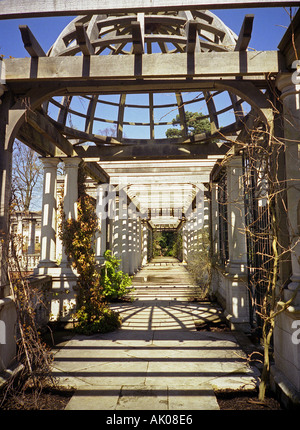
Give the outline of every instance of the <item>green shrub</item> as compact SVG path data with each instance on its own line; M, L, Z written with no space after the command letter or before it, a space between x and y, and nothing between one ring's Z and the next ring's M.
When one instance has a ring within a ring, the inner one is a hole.
M104 286L109 282L102 278L95 261L95 256L93 242L97 228L98 221L95 210L95 202L85 191L84 183L85 177L80 167L79 172L79 182L78 186L79 198L77 204L77 219L67 219L64 213L62 203L60 206L61 222L60 229L60 237L65 247L66 252L72 262L78 273L78 280L77 309L73 319L76 321L76 331L85 334L93 334L99 332L113 331L121 326L121 319L118 313L113 311L108 307L107 300L107 295L104 291Z
M122 322L119 314L115 312L108 308L103 308L101 313L90 320L90 314L85 311L84 307L81 307L77 312L77 324L75 330L78 334L91 335L98 333L104 333L113 331L121 327Z
M132 282L130 277L122 271L118 270L120 262L116 257L112 255L110 250L107 250L104 255L105 259L105 263L103 268L101 270L101 283L103 290L103 294L106 299L110 301L117 300L122 298L128 294L128 292L133 290L133 288L129 289Z

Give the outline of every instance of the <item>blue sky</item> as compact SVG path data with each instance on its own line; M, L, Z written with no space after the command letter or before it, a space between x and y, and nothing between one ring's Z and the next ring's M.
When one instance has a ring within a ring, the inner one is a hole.
M239 33L245 14L252 13L255 15L253 32L250 47L256 50L276 50L280 41L284 34L290 22L290 18L288 12L283 8L259 8L253 9L219 10L213 11L221 20L237 34ZM56 39L56 38L64 28L74 17L52 17L50 18L39 18L11 20L6 20L0 21L0 55L16 57L23 57L28 56L28 52L24 49L19 29L19 24L27 24L41 45L45 52L47 52ZM174 117L176 113L172 112L165 116L166 112L162 111L158 116L156 120L168 121ZM135 136L128 137L143 137L143 127L135 127ZM144 113L143 109L140 109L139 118L135 117L134 121L147 121L143 117ZM173 95L164 94L164 103L172 102ZM197 113L204 107L203 102L198 105ZM116 114L108 110L107 115L112 117ZM85 102L81 100L77 105L78 110L83 103ZM80 121L76 124L76 117L73 124L78 126ZM164 129L162 132L160 137L164 137ZM224 103L224 98L221 98L220 103ZM105 117L105 112L98 115ZM193 98L193 93L188 97ZM97 133L100 130L93 130Z
M230 10L218 10L212 11L229 27L238 35L245 15L252 13L255 17L250 47L256 50L276 50L290 22L289 9L279 7L275 8L240 9ZM29 55L23 46L19 29L19 24L27 24L46 53L63 29L75 17L51 17L49 18L39 18L11 20L4 20L0 22L0 55L16 57L24 57ZM149 122L149 113L141 107L138 111L133 109L127 111L125 120L143 123ZM124 126L126 136L132 138L149 137L149 127L137 126ZM170 122L176 115L173 109L168 108L164 110L157 108L154 120L158 122ZM97 115L102 118L117 119L117 114L107 106ZM187 110L201 112L207 114L206 104L202 102L192 105L188 105ZM73 98L73 109L82 112L87 108L86 101ZM106 134L104 130L112 125L104 122L98 122L93 132L97 134ZM231 111L219 117L221 126L231 123L233 118L233 112ZM77 116L70 117L73 125L80 129L84 126L84 119ZM159 138L165 137L165 130L171 126L156 126L155 136ZM213 99L218 103L217 110L229 104L224 96ZM174 103L174 94L164 94L162 103ZM53 107L50 113L56 119L58 109ZM193 93L186 97L193 99L197 94ZM142 95L139 102L143 106ZM291 12L296 13L296 7Z
M276 49L290 21L289 15L285 9L281 7L275 8L239 9L233 10L220 10L212 11L228 26L236 33L238 34L244 18L245 14L251 13L255 14L253 34L250 46L257 50L271 50ZM21 24L27 24L45 51L47 51L65 26L74 18L72 17L52 17L48 18L38 18L11 20L4 20L0 22L0 55L18 57L23 57L28 55L23 46L18 26Z
M255 16L251 42L250 47L256 50L276 50L278 45L286 30L290 22L289 10L279 8L238 9L234 10L217 10L213 12L230 28L237 34L238 34L242 25L245 14L253 13ZM16 57L21 57L28 56L28 52L24 49L20 34L19 27L20 24L27 24L46 53L57 37L63 29L74 17L51 17L49 18L37 18L17 20L5 20L0 23L0 55ZM141 126L136 127L132 126L125 126L124 129L127 136L132 138L149 137L149 128ZM145 122L149 122L149 114L143 109L139 109L138 113L132 109L126 112L127 117L127 121ZM172 121L176 114L171 108L165 111L157 109L155 121L158 122ZM206 104L200 103L189 106L189 110L200 112L207 114ZM104 130L111 125L103 122L99 122L93 131L97 134L105 134ZM98 116L105 118L116 119L113 111L106 106L106 112L102 111ZM162 138L165 137L165 130L170 126L159 126L155 128L156 137ZM80 111L84 110L84 100L77 100L73 99L73 109ZM84 123L83 119L74 115L71 119L73 125L81 129ZM220 120L223 125L232 122L230 116L233 116L233 112L227 112ZM164 101L161 103L172 103L174 99L174 95L170 95L164 94ZM57 113L57 109L53 107L53 118ZM220 101L220 109L224 100L224 96ZM190 99L195 97L197 94L191 94ZM139 103L143 104L143 100ZM169 110L169 114L165 113Z

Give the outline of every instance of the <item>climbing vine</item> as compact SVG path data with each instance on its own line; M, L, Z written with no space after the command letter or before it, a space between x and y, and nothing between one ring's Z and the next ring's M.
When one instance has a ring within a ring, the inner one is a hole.
M121 326L121 320L119 314L111 310L108 306L104 293L104 286L101 277L101 272L97 266L93 244L98 222L95 210L95 203L93 198L86 193L84 184L85 178L82 166L79 166L78 191L79 198L77 204L77 219L67 219L64 213L62 203L60 207L61 224L59 234L66 252L78 274L78 284L77 309L74 316L76 323L76 331L85 334L92 334L98 332L105 332L114 330Z

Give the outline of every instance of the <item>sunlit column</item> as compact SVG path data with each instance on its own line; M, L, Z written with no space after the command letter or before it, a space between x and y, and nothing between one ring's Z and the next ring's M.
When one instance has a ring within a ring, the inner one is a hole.
M106 250L107 234L107 228L106 228L108 212L107 195L107 184L102 185L98 185L97 192L97 198L96 211L98 219L98 229L96 233L96 238L95 257L97 262L101 264L104 260L104 254Z
M277 80L277 86L281 93L280 99L283 104L285 152L287 191L287 205L288 209L287 220L289 228L291 254L292 274L288 288L292 292L299 286L300 280L300 153L299 149L300 135L300 84L293 83L293 74L283 74ZM300 305L300 291L297 298L299 299L293 302Z
M286 220L289 230L289 238L291 253L291 263L292 273L288 286L284 291L284 301L288 300L294 296L296 290L299 286L300 280L300 245L299 241L300 231L300 154L299 150L300 134L300 85L293 82L293 78L294 74L280 74L277 79L277 86L281 93L280 99L283 105L283 116L285 151L285 167L287 190L287 209ZM300 353L299 333L298 332L300 316L300 292L298 291L291 306L285 311L280 313L275 319L274 340L274 349L275 365L271 367L272 381L279 378L282 386L288 386L290 394L294 390L299 396L300 390L300 365L299 361Z
M226 310L227 316L233 328L245 330L249 330L249 302L247 262L247 247L245 225L244 193L243 178L242 160L240 156L232 156L229 161L226 167L227 175L227 201L228 223L228 241L229 261L226 267L227 275L225 279L226 291Z
M120 216L119 197L116 197L115 204L116 202L116 208L112 225L113 229L112 236L113 234L113 247L112 251L114 256L119 260L121 260L120 263L120 269L122 270L122 239L122 220Z
M129 265L128 263L129 272L127 272L131 275L134 274L135 266L134 262L133 241L133 214L131 208L128 208L128 218L127 222L128 234L128 257Z
M42 158L41 160L43 164L44 174L43 190L42 209L41 232L41 258L38 267L56 267L56 226L57 204L57 165L59 160L55 158Z
M81 161L82 160L78 157L64 159L64 173L65 171L64 181L63 209L66 219L77 219L77 211L78 189L78 167ZM63 245L62 248L62 258L60 266L63 267L69 267L70 263L67 256Z
M218 184L212 181L211 196L211 228L212 252L216 259L218 255L219 249L219 223L218 202Z
M228 214L228 232L229 260L228 267L229 273L236 274L245 274L247 266L247 248L246 241L245 220L244 197L243 175L242 164L242 160L240 156L233 156L226 167L227 173L227 182L228 202L227 206Z
M32 215L29 219L28 230L28 254L35 254L35 236L36 224L36 220Z
M146 221L142 221L142 257L141 255L142 262L142 266L144 266L147 264L148 254L148 232L147 223Z

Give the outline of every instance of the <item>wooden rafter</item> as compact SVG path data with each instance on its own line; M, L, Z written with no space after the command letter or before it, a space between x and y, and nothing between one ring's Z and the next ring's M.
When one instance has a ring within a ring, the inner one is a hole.
M253 25L254 18L254 14L249 14L245 16L239 36L236 44L235 51L246 51L248 47L251 38Z
M136 144L119 147L108 147L86 146L80 146L76 148L77 155L84 159L95 158L104 161L109 161L113 160L117 161L136 160L151 160L186 159L196 158L197 159L206 159L208 155L223 155L230 149L224 145L220 148L215 144L187 144L175 145L169 142L164 144L150 143L143 145Z
M77 43L80 48L81 52L86 56L94 55L95 54L95 50L93 46L90 41L83 23L78 21L75 25L76 31L76 35Z
M24 45L25 48L30 55L30 56L34 58L39 57L45 57L46 55L44 51L29 28L27 25L20 25L19 27Z

